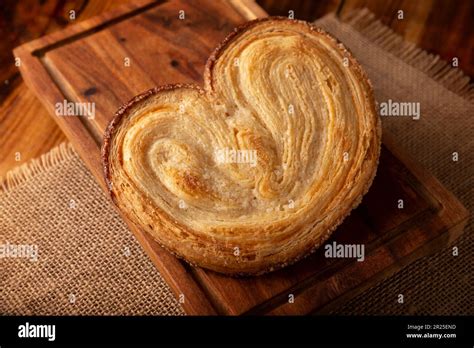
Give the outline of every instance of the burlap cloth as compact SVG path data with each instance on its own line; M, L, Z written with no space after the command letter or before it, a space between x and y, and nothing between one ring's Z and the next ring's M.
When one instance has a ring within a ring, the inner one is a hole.
M0 195L0 243L37 244L39 249L38 261L34 262L23 258L0 258L0 314L161 314L180 315L184 312L166 284L112 207L78 156L69 144L64 144L39 159L10 173L4 178ZM331 15L317 21L319 25L332 33L348 46L366 70L373 83L378 101L421 102L421 119L416 121L406 117L383 117L383 127L390 130L411 155L438 177L468 208L472 210L473 134L474 94L467 78L457 69L405 42L373 18L369 11L353 12L343 23ZM421 259L345 304L333 313L343 314L474 314L473 288L474 246L471 223L456 244L460 255L453 257L451 248ZM404 294L404 305L397 302L398 294ZM458 162L452 161L452 152L459 152Z

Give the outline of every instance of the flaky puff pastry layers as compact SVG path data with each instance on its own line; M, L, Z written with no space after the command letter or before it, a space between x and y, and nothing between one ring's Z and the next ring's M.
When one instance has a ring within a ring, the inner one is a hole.
M380 150L381 128L375 109L372 88L362 69L343 45L323 31L305 22L272 17L249 22L238 28L223 41L207 61L204 89L194 85L168 85L152 89L136 97L119 109L107 128L102 151L106 182L114 202L133 223L153 236L163 247L192 264L231 275L254 275L278 269L294 262L318 248L359 202L369 187L375 174Z

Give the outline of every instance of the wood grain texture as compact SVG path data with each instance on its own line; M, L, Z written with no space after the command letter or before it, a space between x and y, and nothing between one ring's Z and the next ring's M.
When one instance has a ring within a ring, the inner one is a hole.
M0 34L3 39L0 43L0 177L10 169L48 151L53 147L66 140L53 120L46 116L47 112L26 87L21 78L13 58L12 49L20 44L109 10L129 2L131 0L47 0L39 2L35 0L3 0L0 9ZM342 15L357 7L367 7L377 15L382 21L407 39L434 53L440 54L444 59L449 60L456 56L462 69L472 76L474 75L474 2L470 0L458 0L454 2L450 0L392 0L386 1L372 0L256 0L271 15L288 15L288 11L294 10L296 18L314 20L329 12L340 10ZM396 17L398 9L404 9L405 21L398 21ZM69 10L76 10L76 18L73 22L68 18ZM42 131L53 136L45 141ZM16 152L20 152L20 161L15 160Z
M62 142L66 140L66 137L46 111L37 98L24 84L18 84L0 107L0 147L1 151L0 170L0 176L12 168L21 164L28 162L30 159L38 157L46 151L53 148Z
M28 0L20 2L12 1L2 1L0 12L0 33L7 40L0 40L0 176L17 166L41 155L68 139L50 116L42 104L23 82L18 69L15 65L14 57L12 51L15 46L48 33L59 30L70 24L76 23L92 17L102 12L115 8L129 1L127 0L60 1L54 0L49 0L41 2ZM68 14L73 8L76 12L76 19L73 21L68 18ZM10 82L4 84L5 79Z
M193 268L164 251L150 236L131 225L132 231L177 296L185 294L184 308L190 314L304 314L322 311L338 301L350 298L359 291L398 270L404 265L447 244L460 233L467 217L467 210L430 175L421 169L399 150L392 140L386 134L378 173L371 189L361 204L334 234L329 242L365 244L367 256L365 262L358 262L353 259L332 259L324 257L324 251L320 250L308 258L286 269L256 278L231 278L198 268ZM100 138L106 124L120 104L135 94L157 84L172 82L192 82L201 83L204 64L213 47L237 24L246 20L242 14L248 14L249 6L237 11L230 3L201 1L191 3L180 1L166 1L160 4L142 1L19 47L14 51L24 62L20 68L24 79L72 142L99 183L103 184L99 154ZM66 99L73 101L94 101L97 106L95 119L90 121L76 117L55 117L54 104ZM185 8L187 22L178 22L177 12ZM404 199L404 209L398 209L397 203L399 199ZM123 65L124 57L130 57L130 68ZM290 293L295 296L294 304L288 301Z

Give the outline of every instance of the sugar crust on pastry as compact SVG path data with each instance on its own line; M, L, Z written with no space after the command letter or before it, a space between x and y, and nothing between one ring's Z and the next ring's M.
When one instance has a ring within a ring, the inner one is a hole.
M193 85L169 85L155 88L137 96L120 108L106 130L102 150L105 178L113 201L132 222L153 236L163 247L192 264L231 275L255 275L281 268L307 255L320 246L343 220L360 202L375 176L380 151L381 129L370 82L359 65L344 46L325 32L305 22L274 17L249 22L238 28L222 42L208 60L204 74L204 88ZM240 163L227 155L239 153L257 154L254 162ZM226 161L217 161L215 154L227 154Z

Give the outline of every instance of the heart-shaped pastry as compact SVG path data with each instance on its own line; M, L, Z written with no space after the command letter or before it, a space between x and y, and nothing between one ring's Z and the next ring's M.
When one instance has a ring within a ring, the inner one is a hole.
M344 46L322 30L300 21L272 17L249 22L235 30L217 48L206 64L204 89L194 85L169 85L155 88L137 96L119 109L107 129L102 150L106 181L114 202L133 223L153 236L162 246L192 264L227 274L259 274L291 264L319 247L360 201L369 188L375 174L380 151L381 130L370 83L361 68Z

